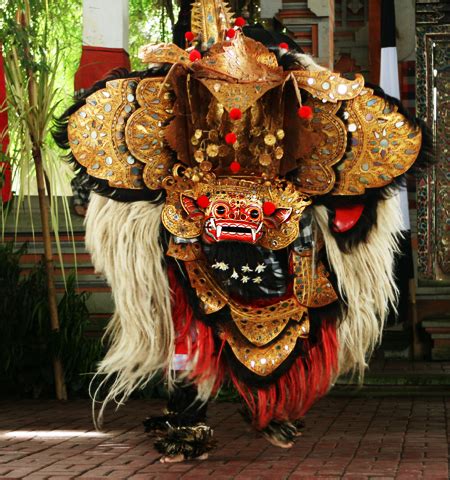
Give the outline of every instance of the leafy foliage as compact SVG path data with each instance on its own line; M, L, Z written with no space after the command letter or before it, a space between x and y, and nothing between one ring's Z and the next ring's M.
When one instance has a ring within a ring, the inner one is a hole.
M104 354L100 338L86 336L90 325L89 313L86 305L88 293L76 293L74 277L70 276L67 281L66 290L58 306L60 325L60 331L56 333L51 331L48 319L47 285L44 266L40 263L28 273L20 266L20 259L26 252L26 244L16 250L11 242L0 245L0 378L17 393L31 395L35 397L52 392L54 379L52 371L52 359L55 354L59 355L64 365L66 382L69 392L86 394L96 364Z
M68 232L72 232L72 227L68 201L64 196L61 203L56 201L56 195L67 190L71 174L70 168L62 163L51 139L50 129L60 101L61 90L57 83L61 78L60 74L63 70L61 60L63 52L69 46L61 47L57 34L62 24L56 18L62 13L63 7L55 1L39 0L0 0L0 32L5 48L5 70L7 82L7 105L9 116L9 129L10 143L7 152L7 159L12 167L17 206L15 224L17 229L21 207L24 203L30 208L29 194L35 192L35 160L38 155L42 160L45 174L47 195L54 201L50 201L50 214L52 227L56 238L56 245L61 261L62 256L59 238L59 210L61 205ZM8 212L4 212L2 207L2 233L4 233L5 221ZM30 214L31 230L35 231Z
M178 9L175 1L167 0L129 0L129 18L130 22L129 37L129 52L132 69L143 70L143 65L138 58L138 52L140 47L147 44L154 43L168 42L172 40L172 33Z

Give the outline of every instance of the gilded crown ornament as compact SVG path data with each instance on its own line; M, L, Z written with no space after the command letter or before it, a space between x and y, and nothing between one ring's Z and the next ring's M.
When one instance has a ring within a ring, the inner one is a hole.
M69 137L72 149L78 161L87 168L89 175L109 181L109 185L118 188L166 190L167 198L163 216L164 226L175 235L188 239L208 232L212 241L230 240L230 235L211 234L211 220L221 223L212 207L195 206L202 215L192 216L183 203L181 194L195 202L205 194L213 206L219 201L217 192L238 189L253 192L244 209L253 204L261 214L261 227L255 234L243 218L233 219L235 231L244 230L236 239L280 249L295 238L301 213L313 195L352 195L364 193L365 189L384 186L406 171L418 156L421 142L421 132L367 88L361 75L350 81L328 70L311 71L299 70L285 71L279 67L275 55L260 43L244 36L240 28L235 27L232 39L227 32L232 26L232 14L224 2L195 2L193 9L193 33L202 47L202 53L191 48L184 50L172 44L151 45L141 48L140 57L147 64L171 64L168 76L142 79L113 80L87 100L86 105L72 116L69 126ZM263 203L275 200L276 210L290 209L291 214L281 222L263 213ZM236 201L225 208L235 208ZM198 52L193 61L191 52Z

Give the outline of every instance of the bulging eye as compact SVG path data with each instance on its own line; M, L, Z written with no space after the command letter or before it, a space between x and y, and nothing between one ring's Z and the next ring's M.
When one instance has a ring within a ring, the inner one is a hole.
M256 219L259 218L260 214L260 212L256 209L251 209L249 213L249 214L252 219Z
M214 207L214 216L219 217L223 216L225 215L227 211L227 207L224 205L219 204Z

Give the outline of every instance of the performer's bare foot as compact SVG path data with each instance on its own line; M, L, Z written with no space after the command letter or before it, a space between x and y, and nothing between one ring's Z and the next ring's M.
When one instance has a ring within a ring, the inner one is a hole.
M163 463L178 463L183 462L189 460L206 460L208 457L208 453L204 453L198 457L191 459L186 459L184 455L183 454L179 454L174 456L164 456L160 458L160 462Z
M294 443L295 442L283 441L277 438L273 437L269 435L264 435L264 438L268 441L273 445L280 448L288 449L293 447Z

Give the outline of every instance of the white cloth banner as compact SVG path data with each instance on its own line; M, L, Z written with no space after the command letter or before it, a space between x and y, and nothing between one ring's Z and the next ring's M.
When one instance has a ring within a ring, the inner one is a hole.
M387 47L381 49L380 80L380 86L385 92L387 94L399 100L400 100L400 95L398 69L397 47ZM408 198L408 193L406 187L402 187L397 194L400 196L400 206L402 214L403 230L410 230L410 222Z

